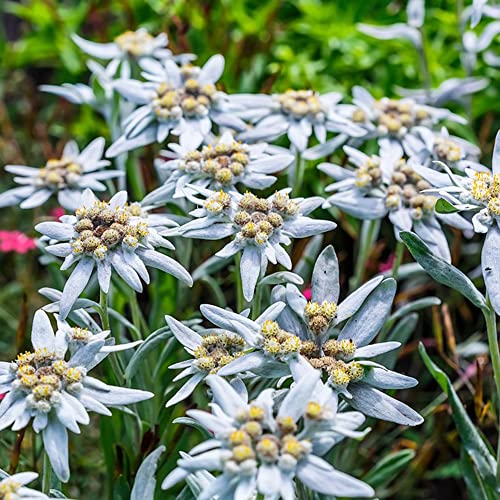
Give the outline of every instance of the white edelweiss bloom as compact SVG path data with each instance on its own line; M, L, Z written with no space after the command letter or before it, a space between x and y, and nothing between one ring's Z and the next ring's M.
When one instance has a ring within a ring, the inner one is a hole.
M384 342L379 344L369 345L386 321L391 308L396 288L395 280L377 277L366 283L337 306L338 294L338 272L335 255L331 247L327 247L318 260L313 278L313 299L309 303L294 285L276 287L273 293L273 304L254 321L240 314L211 305L202 305L200 309L203 315L214 324L226 330L241 335L250 348L228 364L219 368L216 373L221 376L230 376L249 372L262 377L279 378L292 374L296 381L318 372L324 375L335 396L340 393L351 406L367 415L405 425L418 425L423 421L421 416L405 404L383 393L378 389L400 389L413 387L418 383L415 379L387 369L378 363L372 362L370 358L398 348L400 342ZM338 326L348 320L339 333Z
M171 134L179 137L180 145L190 149L196 149L210 133L213 121L219 126L241 131L246 128L244 122L232 114L227 95L216 88L216 83L222 75L224 67L224 58L220 55L214 55L202 67L186 64L179 66L169 59L160 62L152 60L140 61L146 83L130 79L120 79L115 82L115 89L126 99L140 106L123 121L123 135L107 150L107 156L112 157L141 146L155 142L162 143Z
M342 395L349 404L366 415L404 425L418 425L423 421L420 415L403 403L384 393L378 389L400 389L413 387L418 383L415 379L390 370L369 359L401 347L399 342L372 342L385 323L390 312L397 285L393 279L385 279L381 276L373 278L348 296L339 305L338 300L340 292L338 263L333 247L328 245L319 256L315 264L312 277L311 300L307 300L295 285L277 286L272 291L272 303L286 302L286 306L275 320L280 327L297 334L301 339L300 355L298 362L288 363L296 381L316 370L321 372L335 392ZM234 373L232 365L237 368L237 361L227 366L220 374Z
M117 36L112 42L104 43L99 43L87 40L75 34L72 35L73 42L84 52L94 58L105 60L110 60L114 63L121 63L122 67L122 77L127 78L131 75L130 61L142 62L145 61L169 59L186 63L196 58L194 54L183 54L174 56L168 48L168 38L165 32L153 37L145 28L141 28L135 31L128 30Z
M169 366L170 369L184 369L181 373L174 378L174 382L189 377L187 381L170 399L167 403L167 407L174 405L190 396L199 383L210 374L215 374L221 368L240 356L250 347L240 335L221 329L211 328L197 332L170 316L165 316L166 322L177 340L181 343L192 358Z
M401 142L409 135L413 135L415 127L424 127L432 129L443 120L449 120L461 123L466 123L465 119L443 108L439 108L419 103L410 98L392 99L385 97L377 100L366 90L359 86L355 86L352 91L353 97L353 104L337 105L337 112L344 117L353 121L356 125L364 130L364 136L354 138L357 142L375 138L388 138L392 141Z
M27 484L35 480L38 476L38 474L34 472L20 472L22 473L17 473L0 480L0 499L5 500L16 500L24 498L27 499L47 499L50 498L43 493L25 486Z
M209 481L198 496L198 500L207 500L219 497L246 500L256 494L261 494L266 498L281 498L288 500L296 499L295 486L298 481L312 490L322 494L343 497L372 497L375 493L369 485L335 469L321 456L335 444L337 430L333 430L331 417L324 418L323 407L319 402L310 400L318 395L317 387L319 376L316 374L297 383L289 390L276 411L274 405L275 390L270 389L264 390L257 399L249 403L246 394L240 394L227 382L215 374L206 379L213 393L212 413L198 410L189 410L187 414L213 434L214 438L198 445L177 462L178 467L165 478L161 487L167 490L193 473L203 471L221 471L215 480ZM351 429L357 427L363 420L351 415L357 422L350 425ZM332 439L327 445L325 440L328 435ZM319 453L316 446L322 448Z
M258 189L264 189L270 187L276 180L275 174L287 168L295 158L285 149L263 143L251 145L236 141L230 132L226 132L221 137L198 150L193 150L177 144L169 144L170 150L162 151L162 155L171 159L167 160L159 159L155 162L161 178L165 179L160 187L148 194L142 202L147 203L161 204L176 198L185 198L184 187L189 184L215 190L236 191L235 185L240 184L249 188Z
M146 266L154 267L170 274L191 286L192 279L188 272L175 260L155 250L158 246L173 249L173 245L161 236L160 232L165 232L167 225L173 225L166 216L161 214L147 214L139 203L127 204L127 191L120 191L107 202L97 200L92 191L88 189L82 194L80 206L73 215L61 217L61 222L42 222L34 228L51 239L51 243L46 249L49 254L66 258L60 269L66 269L77 263L65 286L59 304L59 312L62 319L67 317L77 298L82 293L96 268L100 288L107 294L113 269L130 287L139 292L143 289L141 279L148 284L150 279Z
M434 161L440 161L446 163L457 170L463 170L474 165L478 165L477 162L481 153L479 147L465 140L455 136L450 135L447 129L444 126L438 133L424 127L415 127L413 135L405 137L403 141L405 150L410 158L419 164L425 166L434 167Z
M464 231L470 231L472 227L468 221L457 214L440 214L435 212L436 197L424 191L433 186L418 173L418 165L414 159L405 160L403 148L398 143L385 139L381 139L379 156L374 155L370 156L350 146L345 146L344 150L348 155L350 164L357 170L351 170L329 163L322 163L317 168L338 181L326 187L327 192L334 192L325 202L324 207L335 206L354 216L365 220L378 219L387 216L393 225L396 238L399 239L399 232L413 230L428 244L436 254L450 262L451 257L447 240L439 222L440 220Z
M155 395L146 391L110 386L88 375L88 371L98 364L106 356L102 355L105 344L103 338L97 339L95 335L89 342L74 350L74 355L64 349L68 347L67 332L59 330L55 335L47 314L39 309L34 315L31 339L34 351L21 353L13 362L0 362L0 393L6 394L0 405L0 430L10 427L15 431L25 428L32 419L33 430L37 433L42 433L44 448L50 460L52 468L61 481L67 482L70 475L68 455L68 430L75 433L80 433L79 425L89 425L88 411L92 411L104 415L112 415L107 407L118 407L143 401Z
M440 163L447 173L440 172L426 167L418 167L418 173L432 184L431 193L444 199L460 212L476 212L471 219L475 232L480 233L486 233L482 251L481 260L482 271L486 287L495 311L500 315L500 284L498 280L500 235L500 133L497 131L491 165L491 170L485 167L475 165L474 168L466 168L463 175L456 174L444 163Z
M267 198L260 198L248 191L243 195L236 192L228 193L221 191L216 192L195 186L188 185L191 192L186 191L187 198L201 207L189 213L197 218L176 229L176 233L189 238L216 240L234 236L231 242L215 255L219 257L228 258L242 251L240 267L244 296L247 301L252 301L259 274L265 274L268 262L279 263L288 269L292 268L289 255L281 245L289 245L293 238L303 238L333 230L337 226L334 222L311 218L307 216L324 201L321 197L301 198L290 199L289 188L278 191ZM192 191L200 193L206 198L200 199L193 195Z
M100 181L116 178L124 174L117 170L102 170L111 163L102 159L105 143L104 138L97 138L80 152L75 141L70 141L65 146L61 158L53 158L48 160L44 166L40 168L18 165L5 165L5 170L15 175L14 181L22 186L5 191L0 194L0 207L15 205L19 204L21 208L29 209L42 205L53 195L57 196L58 203L66 209L74 210L83 191L88 188L98 191L106 191L106 185Z
M310 136L313 134L320 143L325 143L327 132L340 132L350 136L363 135L364 131L353 124L351 120L345 118L336 113L337 106L343 95L337 92L330 92L322 95L312 90L289 90L283 93L270 95L258 94L239 94L230 96L230 101L242 109L236 112L239 116L252 123L252 127L238 136L241 141L255 142L266 140L273 140L286 134L294 148L301 152L307 148Z

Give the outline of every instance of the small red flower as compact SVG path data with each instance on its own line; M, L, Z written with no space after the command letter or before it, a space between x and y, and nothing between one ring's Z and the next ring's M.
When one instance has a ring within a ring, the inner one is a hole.
M311 300L312 295L312 291L311 287L307 287L303 292L304 297L309 301Z
M53 208L50 212L50 215L56 219L57 220L61 219L59 218L65 215L65 209L61 207L55 207L57 208Z
M14 252L20 254L24 254L36 247L35 239L31 238L27 236L23 233L19 231L14 231L0 230L0 252L6 253L9 252Z
M394 264L395 258L395 254L391 253L386 261L379 264L379 272L383 273L384 272L392 270Z

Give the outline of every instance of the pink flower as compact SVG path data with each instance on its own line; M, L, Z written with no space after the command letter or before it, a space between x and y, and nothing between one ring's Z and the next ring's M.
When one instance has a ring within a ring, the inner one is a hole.
M312 295L312 291L311 287L307 287L303 292L304 297L309 301L311 300Z
M8 393L3 393L5 394L0 394L0 401L2 401L5 397L7 394Z
M53 208L50 212L50 215L54 217L57 220L61 219L59 218L65 215L65 209L61 207L55 207L57 208Z
M14 231L0 230L0 252L6 253L9 252L13 252L21 254L24 254L36 247L35 239L31 238L27 236L23 233L19 231Z
M383 273L384 272L392 270L394 263L395 258L395 254L391 253L386 261L379 264L379 272Z

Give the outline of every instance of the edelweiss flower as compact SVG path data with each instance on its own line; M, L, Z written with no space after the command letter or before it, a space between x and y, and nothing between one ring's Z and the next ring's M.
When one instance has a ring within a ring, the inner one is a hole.
M384 324L390 311L396 287L395 280L378 277L366 283L337 306L339 287L337 261L332 247L327 247L318 259L313 276L313 300L308 302L294 285L276 288L273 293L273 304L255 321L234 312L211 305L201 305L202 314L214 324L242 336L251 348L216 372L222 377L248 372L265 377L277 378L292 374L297 381L318 371L325 375L330 386L355 408L370 416L406 425L416 425L422 422L422 418L408 406L383 393L377 389L400 389L413 387L418 383L415 379L396 373L368 359L398 348L401 344L397 342L386 342L369 346L369 344ZM348 320L339 333L338 325Z
M179 362L168 367L172 369L184 369L181 373L174 378L174 382L186 377L190 377L180 390L167 402L166 407L171 406L185 399L192 393L199 383L209 375L217 373L221 367L226 365L243 354L249 347L240 335L223 330L213 328L197 332L186 326L171 316L166 316L165 318L170 329L176 338L193 358L188 360Z
M190 212L197 218L175 230L184 237L212 240L222 239L234 235L234 239L215 255L219 257L230 257L242 251L240 268L243 285L243 293L246 300L251 302L259 275L265 273L268 261L281 264L288 269L292 267L290 257L281 245L289 245L292 238L303 238L335 229L336 223L328 221L312 219L306 216L320 205L324 199L318 197L289 199L289 188L279 191L267 198L260 198L249 192L242 195L238 193L215 192L194 186L188 186L204 195L206 199L200 199L187 192L187 198L202 207Z
M107 151L108 156L113 157L133 148L152 143L165 141L170 133L179 137L180 144L190 149L196 149L210 133L213 121L221 127L229 127L239 131L246 129L242 121L229 113L230 109L226 94L217 90L215 84L222 74L224 67L224 58L219 54L210 58L202 68L188 64L179 67L171 59L161 62L150 60L140 62L147 82L125 79L116 80L115 89L125 98L139 105L137 109L127 117L123 124L123 134Z
M451 136L444 126L439 133L424 127L415 127L414 131L414 135L407 136L404 141L404 148L410 158L414 159L417 163L425 166L434 167L433 162L438 161L444 162L451 166L455 169L463 171L466 167L477 166L477 161L480 155L480 149L475 145L456 136Z
M39 168L17 165L6 165L5 170L16 175L14 181L23 186L6 191L0 195L0 207L20 204L21 208L32 208L44 204L53 194L57 195L58 202L65 208L72 210L76 207L82 191L87 188L97 191L106 191L106 185L99 181L115 178L123 174L116 170L97 171L109 165L109 161L101 159L106 141L102 138L97 138L89 144L86 148L79 152L76 142L71 141L66 144L61 158L48 160L44 167Z
M17 500L23 498L34 499L32 498L41 499L47 499L50 498L43 493L24 486L38 478L38 474L34 472L22 472L10 476L0 480L0 500Z
M363 219L378 219L388 216L394 227L395 236L399 239L399 232L412 229L431 247L433 251L447 261L451 260L448 244L438 219L465 231L470 229L470 223L456 214L437 214L434 209L436 200L433 195L421 193L432 186L415 171L415 161L404 159L402 147L397 143L382 139L380 143L380 156L369 156L349 146L344 147L350 162L358 170L352 171L336 165L327 163L320 164L318 168L339 181L326 187L326 192L337 191L324 202L326 207L333 205L354 216Z
M68 339L67 332L59 330L55 336L48 316L43 310L35 312L31 340L35 351L20 353L14 362L0 362L0 393L7 393L0 405L0 430L12 426L12 430L17 431L27 426L33 418L33 430L37 433L42 433L44 447L55 473L61 481L66 482L70 474L68 456L68 430L80 434L79 424L88 425L89 421L88 410L104 415L112 415L107 407L117 407L142 401L153 397L152 393L139 390L110 386L88 375L88 371L103 359L104 340L90 337L85 341L75 343ZM89 332L75 332L78 338Z
M275 412L273 407L275 391L271 389L264 390L255 401L248 403L246 394L239 394L228 382L213 374L206 379L215 398L212 404L213 414L198 410L191 410L186 413L213 434L214 438L194 448L191 453L177 461L178 467L167 476L162 485L162 489L168 489L194 472L209 470L222 471L220 475L206 486L198 497L199 500L207 500L215 497L245 500L259 493L266 498L281 498L288 500L296 499L295 484L298 480L312 490L322 494L343 497L373 497L375 492L369 485L335 469L319 455L329 450L316 450L317 436L337 433L330 427L331 420L323 417L323 409L319 403L311 400L319 378L314 376L293 385Z
M336 108L342 97L340 93L332 92L321 95L311 90L289 90L283 93L270 95L238 94L230 97L231 102L242 107L246 111L237 112L238 115L254 124L253 128L239 135L240 140L249 141L273 140L286 134L292 144L299 152L306 149L312 132L320 143L325 143L327 132L343 132L350 136L363 135L363 130L357 127L350 121L336 114Z
M73 40L83 52L95 58L120 62L127 67L127 78L130 74L130 59L140 62L147 60L157 60L170 59L188 62L196 57L192 54L184 54L177 56L173 56L171 51L166 48L168 44L168 38L165 33L161 33L155 37L150 34L146 29L141 28L135 31L128 30L116 37L113 42L107 43L98 43L87 40L75 34L71 35Z
M432 184L433 188L430 192L445 199L458 211L477 211L472 218L472 223L476 233L487 233L482 250L481 264L485 284L496 312L500 315L500 289L497 276L498 270L498 251L500 244L500 131L496 137L492 161L492 171L482 166L480 171L469 168L465 168L465 175L459 175L452 172L445 164L441 163L447 173L438 172L432 169L424 167L418 167L418 172Z
M61 222L41 222L34 229L53 240L47 248L47 252L66 259L60 269L64 270L77 263L64 288L60 304L60 316L65 319L75 301L84 289L96 266L99 285L104 292L108 292L113 268L129 286L138 292L142 291L141 277L144 282L149 283L149 277L146 266L155 267L174 276L191 286L192 280L189 274L181 265L171 258L155 250L155 246L174 249L173 245L161 236L167 225L173 225L167 217L159 214L147 215L139 203L127 204L127 192L121 190L107 202L98 200L90 189L83 193L80 205L74 215L61 217Z
M281 328L276 320L287 304L278 301L268 308L255 320L251 320L244 315L236 313L230 310L207 304L201 305L200 309L202 313L210 322L227 331L241 336L249 347L235 359L218 369L217 373L222 376L233 375L250 371L256 375L274 378L290 375L290 365L298 363L301 346L300 337Z
M287 150L261 143L253 145L237 142L230 133L226 132L214 143L203 146L201 150L192 150L177 144L169 144L171 151L162 151L161 154L174 159L168 160L157 160L156 165L161 177L166 179L161 186L146 196L143 202L159 204L169 201L173 198L183 198L185 185L190 184L216 190L233 191L236 184L241 184L249 188L264 189L272 185L277 180L274 174L284 169L290 165L294 158Z
M387 137L394 141L402 142L409 135L414 135L414 127L425 127L431 129L443 120L450 120L460 123L466 123L465 119L443 108L439 108L417 103L412 98L394 99L384 97L377 101L368 91L356 85L353 89L353 104L338 105L337 110L339 114L352 121L359 127L365 130L364 140Z
M216 374L224 367L242 356L247 357L246 351L258 345L253 337L250 343L246 343L246 338L234 332L232 320L244 322L247 326L260 325L269 320L275 319L284 307L284 303L278 303L269 308L253 322L244 316L228 310L209 305L202 305L200 309L203 315L214 324L221 327L221 329L211 328L196 332L169 315L165 317L168 325L176 338L193 358L169 366L170 369L184 369L174 380L174 382L183 378L190 376L189 380L183 386L167 403L167 407L173 405L189 396L200 382L210 374ZM278 368L283 372L281 364Z

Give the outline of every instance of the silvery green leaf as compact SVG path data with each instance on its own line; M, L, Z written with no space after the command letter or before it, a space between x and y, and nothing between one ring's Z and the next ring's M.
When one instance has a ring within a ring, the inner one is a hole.
M394 313L390 316L386 326L391 326L398 320L407 316L411 312L420 310L429 307L436 306L441 304L441 300L437 297L424 297L424 298L416 300L402 306Z
M395 294L397 285L395 280L391 278L385 280L373 290L353 316L348 321L340 333L338 339L351 339L357 347L361 347L370 343L380 330L384 324L389 314Z
M486 288L492 305L496 313L500 315L500 255L499 251L500 247L500 230L495 222L488 231L483 246L481 256L481 266Z
M146 457L139 468L135 479L131 493L130 500L153 500L156 484L156 480L155 475L160 457L165 451L165 446L160 446Z
M286 283L291 283L293 284L302 285L304 282L301 276L289 271L280 271L271 274L265 277L259 281L258 286L265 285L274 285Z
M195 420L193 418L187 417L179 417L175 419L174 419L172 423L174 424L178 424L187 425L195 428L201 431L204 437L208 438L212 438L212 436L208 430L206 429Z
M459 211L459 209L457 208L448 201L442 198L439 198L436 203L435 207L435 211L440 214L447 214L454 213Z
M415 233L409 232L401 232L400 236L414 258L427 272L433 279L456 290L466 297L476 306L483 309L486 307L486 302L484 297L477 289L469 278L457 268L438 257L432 254L428 247Z
M364 476L364 480L366 481L375 488L378 488L388 484L396 478L410 463L416 455L415 451L410 449L404 449L389 454L385 456Z
M495 489L497 484L495 479L496 461L490 452L487 444L486 444L465 410L451 382L447 376L431 359L427 353L422 343L419 344L419 352L427 368L447 396L452 410L451 415L454 420L463 445L477 468L481 477L491 486Z
M337 303L340 292L339 271L337 256L332 245L328 245L321 253L318 257L313 270L311 287L312 289L312 300L321 303L327 301Z
M418 425L423 422L423 418L415 411L405 404L378 390L362 383L349 384L349 391L352 395L352 399L349 400L349 404L366 415L404 425Z
M361 286L340 303L337 310L337 315L334 321L334 324L338 324L352 316L359 308L371 292L383 281L384 277L382 276L376 276Z
M420 32L415 28L402 23L398 23L387 26L374 26L361 23L356 26L361 32L369 36L382 40L403 39L407 39L417 48L421 47L422 43Z
M168 339L172 337L172 333L168 327L163 327L150 334L134 353L128 364L124 375L126 379L131 379L140 367L141 363L146 361L145 358L150 352L158 346L164 344Z

